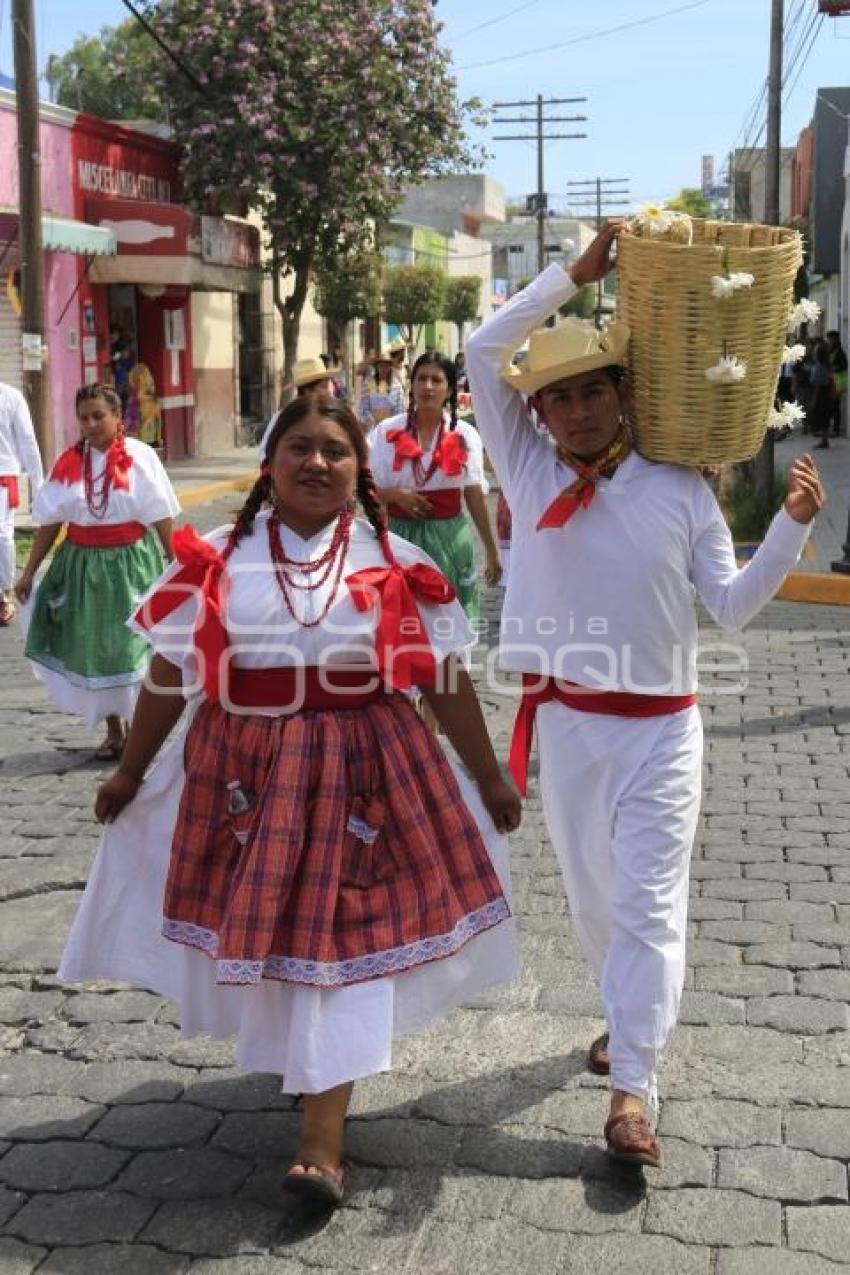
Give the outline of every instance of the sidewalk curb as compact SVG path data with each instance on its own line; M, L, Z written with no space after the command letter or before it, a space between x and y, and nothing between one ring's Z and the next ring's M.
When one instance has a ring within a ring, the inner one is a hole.
M814 572L793 572L788 575L775 596L777 600L838 606L850 606L850 576L846 575Z
M236 478L213 482L196 486L189 486L185 488L175 487L176 494L183 510L205 504L230 492L242 492L250 490L256 480L257 473L249 473Z

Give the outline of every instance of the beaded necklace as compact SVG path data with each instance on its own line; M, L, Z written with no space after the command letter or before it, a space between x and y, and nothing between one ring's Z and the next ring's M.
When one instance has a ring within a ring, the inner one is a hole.
M348 552L352 532L353 510L347 506L340 515L328 548L314 560L298 560L289 558L284 550L280 534L280 521L276 512L272 512L268 520L268 536L270 556L274 567L276 580L288 612L300 627L307 628L317 627L324 620L337 596ZM333 576L330 593L320 613L314 620L305 621L296 614L290 590L312 593L327 582ZM301 582L294 578L295 571L315 578Z
M110 492L112 485L112 474L109 460L108 451L104 459L104 467L99 476L95 477L93 473L92 454L92 448L85 444L83 456L83 479L86 504L93 517L100 519L104 518L108 510ZM114 441L110 446L114 446Z

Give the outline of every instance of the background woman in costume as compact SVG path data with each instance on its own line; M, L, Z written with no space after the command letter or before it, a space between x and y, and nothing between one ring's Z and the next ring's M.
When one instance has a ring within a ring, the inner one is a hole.
M29 617L25 653L60 711L81 715L90 727L106 718L107 737L94 755L101 761L120 756L125 726L149 660L149 644L125 625L139 598L163 569L163 552L170 560L173 519L181 510L169 479L155 452L147 445L123 434L120 397L110 385L92 384L78 390L75 402L81 439L58 458L33 505L33 517L38 526L30 556L15 586L18 600L29 600L36 573L65 523L68 533L37 589Z
M190 527L174 533L178 562L140 605L134 621L156 647L149 686L142 690L120 768L98 791L96 816L109 824L59 971L64 980L115 977L155 989L178 1002L184 1035L237 1036L237 1059L245 1068L282 1074L284 1090L306 1094L301 1142L284 1186L330 1205L341 1200L344 1120L355 1079L390 1067L392 1038L428 1025L484 987L516 977L516 936L508 905L507 850L500 835L520 822L519 797L501 777L470 680L453 655L470 641L469 626L446 581L420 551L388 534L368 468L366 443L349 407L328 397L296 400L284 409L268 442L268 462L234 523L200 540ZM419 684L472 779L455 769L401 692ZM149 764L182 714L185 696L200 686L204 691L142 785ZM352 517L355 491L370 521Z
M369 437L370 460L381 500L388 506L392 531L428 552L454 586L468 617L474 623L479 615L479 592L473 540L469 523L462 509L462 496L485 549L485 582L490 585L498 583L502 570L484 499L483 447L475 427L457 418L456 368L452 360L436 351L427 351L417 359L412 371L410 404L407 416L396 416L379 425Z
M359 419L364 430L367 434L380 422L404 411L404 389L395 368L391 351L387 350L378 353L373 368L373 376L364 378L359 404Z

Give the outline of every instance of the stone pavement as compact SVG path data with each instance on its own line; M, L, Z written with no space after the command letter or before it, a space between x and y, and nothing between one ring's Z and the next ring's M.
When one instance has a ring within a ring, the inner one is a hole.
M660 1128L666 1164L660 1173L632 1174L608 1163L599 1138L607 1104L601 1083L582 1069L585 1047L600 1027L598 999L572 937L562 890L534 790L512 852L524 953L522 980L457 1013L442 1027L399 1044L394 1072L358 1084L350 1129L352 1187L345 1206L327 1222L309 1218L279 1193L279 1177L295 1144L298 1116L273 1077L240 1074L225 1046L201 1040L181 1042L171 1006L158 996L126 987L61 988L53 974L98 835L89 810L100 769L88 759L97 736L53 711L23 664L17 632L0 632L0 774L4 820L0 854L0 1245L1 1275L305 1275L312 1270L391 1272L395 1275L645 1275L831 1275L850 1266L850 1036L850 692L846 611L774 603L741 639L751 667L746 695L716 693L734 675L724 671L706 678L706 798L693 869L692 938L682 1020L663 1072ZM499 749L505 751L511 701L484 689L483 703ZM229 500L195 518L205 528L224 520Z

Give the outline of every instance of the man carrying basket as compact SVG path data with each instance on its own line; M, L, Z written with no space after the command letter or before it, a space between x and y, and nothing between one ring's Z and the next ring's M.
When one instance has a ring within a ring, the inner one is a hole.
M512 566L502 618L501 666L522 674L523 692L511 749L511 769L523 794L533 732L538 729L541 791L547 827L563 872L575 931L599 983L608 1032L592 1044L587 1064L596 1072L610 1073L612 1094L605 1135L609 1153L624 1161L658 1167L661 1153L648 1118L657 1104L657 1068L678 1013L684 974L689 862L700 803L702 727L697 706L697 596L722 628L739 629L766 604L798 558L825 497L811 456L799 458L790 469L787 495L755 556L739 571L727 525L711 490L697 469L646 460L633 446L624 367L630 334L621 322L603 332L571 319L552 329L539 326L581 286L601 279L609 268L612 245L627 224L616 221L603 230L567 271L553 263L469 338L466 354L478 425L513 512ZM548 438L530 427L524 395L547 426ZM521 371L510 364L513 353L529 337L529 353Z

